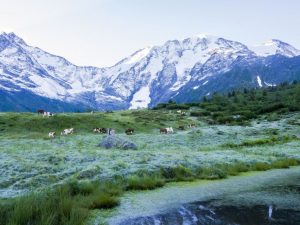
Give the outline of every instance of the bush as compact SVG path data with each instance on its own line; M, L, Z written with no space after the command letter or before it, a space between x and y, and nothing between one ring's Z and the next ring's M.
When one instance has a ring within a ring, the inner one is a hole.
M183 104L169 104L165 107L168 109L176 109L181 110L179 109L186 110L190 108L190 106L189 105Z

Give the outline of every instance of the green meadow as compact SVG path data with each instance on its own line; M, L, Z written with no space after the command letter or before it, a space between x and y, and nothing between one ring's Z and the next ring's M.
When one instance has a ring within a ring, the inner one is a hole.
M300 164L300 114L297 107L296 97L290 99L291 93L297 93L299 85L295 85L255 91L243 91L225 96L216 95L211 99L205 99L202 103L184 104L177 104L171 101L166 104L162 104L151 110L132 110L111 112L77 113L58 113L48 118L32 113L0 113L0 224L85 224L95 210L112 208L120 204L119 199L125 192L133 190L147 190L163 187L167 182L190 181L202 179L224 179L230 176L238 176L241 172L254 171L262 171L279 168L287 168ZM97 146L106 135L91 132L94 127L114 128L117 136L133 142L138 146L138 150L105 149ZM76 130L72 135L60 136L61 130L72 127ZM174 134L160 134L159 128L173 127ZM282 99L266 110L268 102L275 96ZM125 135L125 128L135 128L135 135ZM48 138L48 133L54 131L58 134L54 139ZM196 128L188 128L188 124L195 124ZM257 109L255 109L252 101L257 101ZM184 126L184 131L178 128ZM229 105L235 106L230 110ZM280 101L285 104L279 106ZM243 104L247 100L249 104Z

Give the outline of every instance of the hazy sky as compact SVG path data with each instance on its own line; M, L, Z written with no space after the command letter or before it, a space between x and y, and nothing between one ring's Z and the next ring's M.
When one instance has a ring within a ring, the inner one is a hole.
M272 38L280 39L300 48L300 0L294 0L168 0L0 0L0 31L13 32L22 37L28 44L39 47L50 52L64 57L78 65L110 66L139 49L151 45L159 45L170 39L181 39L202 33L206 33L242 42L251 45L260 43Z

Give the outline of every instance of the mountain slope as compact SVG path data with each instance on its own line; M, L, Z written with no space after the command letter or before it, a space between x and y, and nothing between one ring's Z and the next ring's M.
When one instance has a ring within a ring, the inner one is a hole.
M286 80L290 81L299 79L299 59L300 51L286 43L277 40L273 40L263 45L249 48L242 43L218 37L203 35L185 39L168 41L162 45L149 47L140 50L111 67L104 68L76 66L60 56L53 55L38 48L27 45L21 38L12 33L1 33L0 38L0 90L8 96L20 96L16 93L27 93L25 102L32 107L15 107L28 111L39 107L41 101L34 103L36 99L42 97L46 108L61 111L65 109L71 110L76 108L77 110L92 109L104 110L149 107L153 106L160 102L165 102L171 98L180 101L192 101L197 100L215 91L224 91L241 86L252 86L257 87L274 85ZM0 110L6 110L4 99ZM16 106L22 104L16 102Z

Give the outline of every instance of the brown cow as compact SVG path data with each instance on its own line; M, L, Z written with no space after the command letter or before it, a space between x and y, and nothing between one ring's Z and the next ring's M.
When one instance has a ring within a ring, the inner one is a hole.
M134 129L133 128L129 128L125 130L125 133L128 135L132 135L134 133Z
M168 132L166 128L160 128L160 133L163 134L161 133L167 134Z
M39 114L44 114L45 110L41 109L38 109L37 112Z

